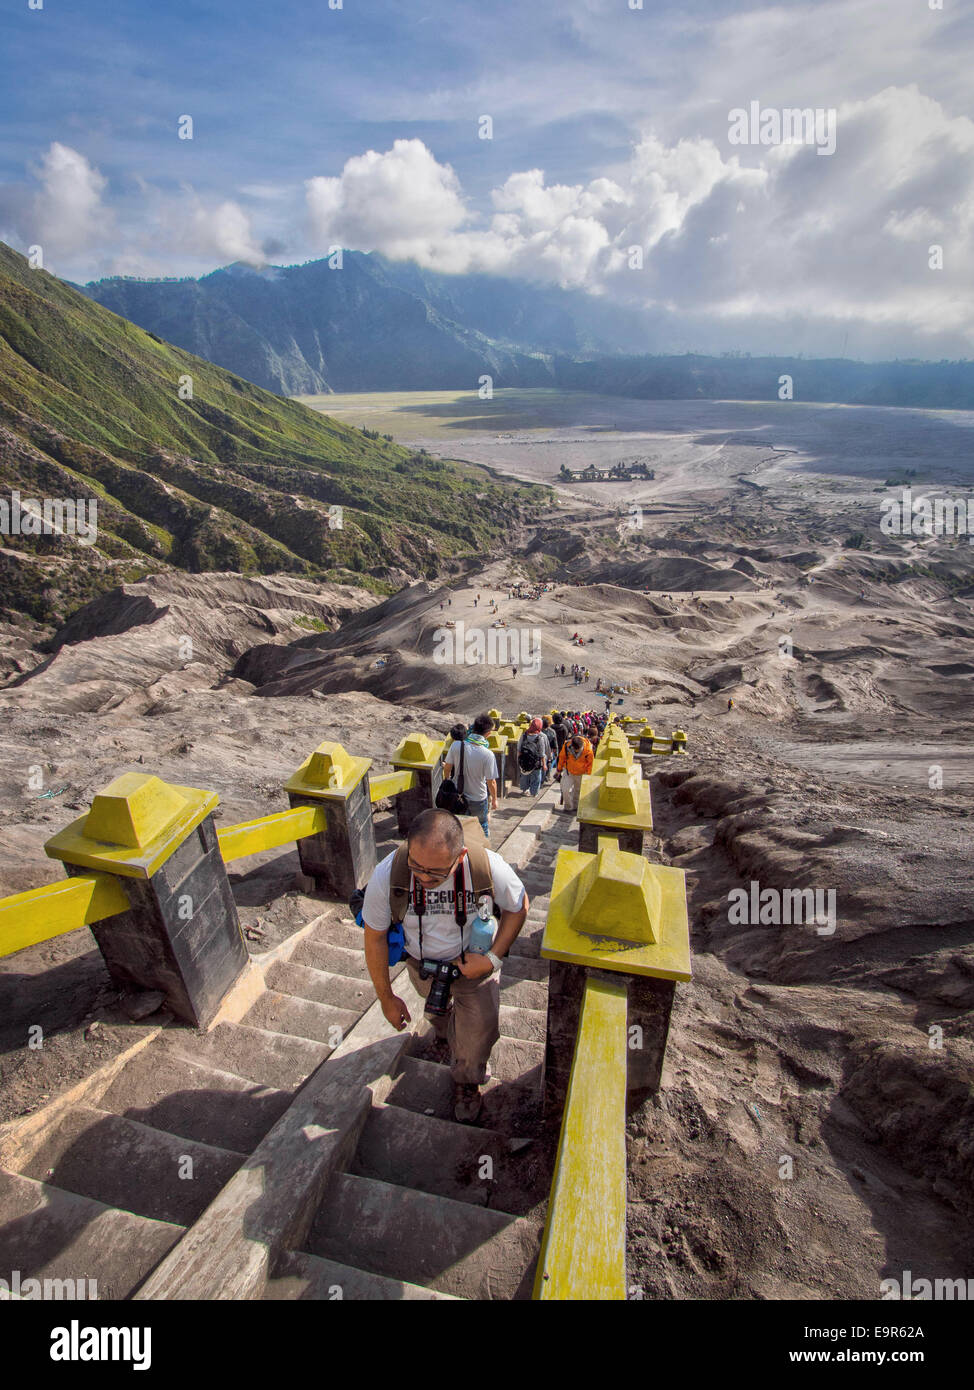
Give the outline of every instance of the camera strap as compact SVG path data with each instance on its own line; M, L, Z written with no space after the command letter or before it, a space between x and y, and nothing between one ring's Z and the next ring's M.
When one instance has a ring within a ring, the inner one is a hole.
M467 851L465 847L454 872L454 890L455 920L460 929L460 957L465 963L465 952L463 944L463 928L466 924L465 895L466 891L464 866L467 858ZM416 879L415 875L411 875L412 905L418 921L419 947L420 959L424 959L423 946L423 915L426 910L425 891L421 883Z

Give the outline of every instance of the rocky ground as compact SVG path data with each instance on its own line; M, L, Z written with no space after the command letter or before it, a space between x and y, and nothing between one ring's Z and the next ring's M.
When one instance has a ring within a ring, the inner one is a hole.
M317 590L301 581L201 575L145 582L89 607L60 636L13 629L4 638L8 675L0 696L0 807L5 829L0 894L61 877L42 845L120 771L141 770L219 792L225 824L282 809L284 780L323 737L384 762L406 731L444 734L453 720L495 704L509 712L592 706L597 675L630 688L618 710L646 715L660 732L682 725L690 736L687 762L661 761L653 783L658 857L687 871L695 981L679 988L662 1091L630 1121L630 1282L648 1298L877 1298L883 1277L968 1277L974 1209L974 902L972 713L974 550L963 541L880 535L877 493L890 466L868 455L853 412L831 412L832 442L808 424L770 444L715 416L714 429L678 434L670 402L658 433L574 434L463 438L464 456L549 482L559 461L655 456L656 480L607 495L606 487L569 485L524 549L448 589L422 581L380 605L355 590ZM27 1112L91 1067L131 1027L84 930L0 960L1 1119ZM243 922L256 951L274 944L319 910L293 854L270 854L233 877ZM734 922L728 894L751 885L834 894L834 928ZM438 660L450 622L472 631L516 633L524 651L538 647L538 666ZM931 416L927 462L942 444L941 474L951 488L971 488L947 466L949 425ZM515 578L553 585L538 601L507 599ZM41 1021L52 1047L37 1054L23 1046L27 1023ZM592 676L581 690L554 669L579 660ZM896 466L919 463L920 446L897 453Z

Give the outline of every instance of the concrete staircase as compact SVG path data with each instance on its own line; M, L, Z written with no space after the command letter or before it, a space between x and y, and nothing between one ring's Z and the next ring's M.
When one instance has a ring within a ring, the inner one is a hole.
M280 1215L282 1239L257 1294L222 1295L219 1276L200 1273L202 1297L259 1296L270 1298L529 1298L550 1177L550 1152L539 1132L547 967L538 957L554 854L575 837L574 819L551 814L552 792L534 801L516 796L503 803L490 839L523 876L532 904L529 918L501 974L501 1029L477 1126L454 1122L449 1068L432 1059L433 1037L416 998L411 1034L380 1039L360 931L337 904L265 958L258 958L260 985L237 1011L203 1035L170 1024L109 1069L0 1136L0 1277L96 1279L99 1299L131 1297L188 1231L202 1231L262 1157L287 1141L309 1078L327 1083L331 1054L365 1056L371 1046L382 1065L360 1117L350 1124L347 1159L333 1170L305 1220ZM151 1279L145 1296L180 1297L159 1285ZM376 1034L356 1043L365 1014ZM396 989L410 988L403 973Z

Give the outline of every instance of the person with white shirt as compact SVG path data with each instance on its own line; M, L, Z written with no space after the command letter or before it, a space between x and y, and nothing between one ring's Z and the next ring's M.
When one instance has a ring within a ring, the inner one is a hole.
M487 742L487 736L495 727L494 721L489 714L481 714L475 719L470 732L464 740L455 740L451 746L445 762L444 777L456 781L460 775L462 754L463 790L468 806L468 814L478 818L486 836L490 836L488 810L497 811L497 769L495 757Z
M488 1080L488 1059L499 1036L499 968L526 920L530 902L518 874L496 853L486 849L494 901L499 912L498 931L488 954L465 954L479 905L473 889L473 879L461 823L450 811L424 810L413 821L407 838L408 896L402 921L408 975L416 991L426 998L432 981L420 977L420 961L449 961L461 971L450 987L451 1006L447 1015L432 1020L437 1039L448 1046L454 1089L454 1112L458 1120L472 1124L481 1111L480 1087ZM399 1032L412 1020L405 1002L392 991L386 935L392 923L391 889L393 861L398 851L393 851L377 865L366 887L362 909L367 967L385 1018Z

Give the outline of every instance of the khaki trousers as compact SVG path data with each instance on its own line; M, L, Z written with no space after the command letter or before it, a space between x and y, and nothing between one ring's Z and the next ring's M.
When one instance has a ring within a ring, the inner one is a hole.
M499 971L495 970L489 977L474 981L460 977L452 983L450 994L453 1005L446 1017L429 1019L437 1036L448 1041L451 1057L451 1074L454 1082L483 1085L487 1078L487 1063L492 1049L499 1037ZM418 963L407 955L407 972L414 987L424 999L428 995L432 981L420 979Z
M582 774L571 774L563 771L561 783L561 792L562 802L567 810L577 810Z

